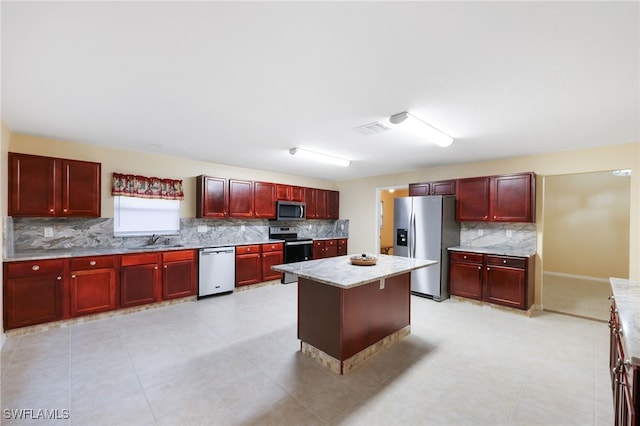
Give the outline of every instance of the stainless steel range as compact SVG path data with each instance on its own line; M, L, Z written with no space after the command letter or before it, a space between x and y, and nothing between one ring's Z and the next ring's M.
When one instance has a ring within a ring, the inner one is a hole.
M297 234L297 227L269 227L269 238L274 239L284 240L284 263L290 263L311 260L313 251L313 240L310 238L299 238ZM292 274L285 273L281 281L283 285L297 281L297 276Z

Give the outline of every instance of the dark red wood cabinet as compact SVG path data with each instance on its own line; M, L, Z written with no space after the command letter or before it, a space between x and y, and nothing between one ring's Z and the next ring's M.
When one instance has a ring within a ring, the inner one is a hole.
M158 253L141 253L141 254L121 255L120 280L120 307L123 308L158 302L161 298L161 278L159 270L160 259Z
M226 178L213 177L202 175L197 177L196 184L196 217L201 218L224 218L228 217L229 209L229 201L228 182Z
M342 238L337 240L337 255L340 256L347 255L348 251L347 246L347 240L346 238Z
M339 191L328 190L326 193L327 202L326 215L326 219L339 219Z
M452 295L479 300L523 310L527 310L532 306L534 299L534 257L523 257L482 254L470 252L451 251L449 265L449 290Z
M101 163L81 161L14 153L8 153L8 216L25 216L42 217L51 216L74 217L100 217L101 201Z
M275 219L276 215L276 184L265 182L254 182L254 217L258 218Z
M317 190L312 188L304 188L304 201L306 205L306 219L314 219L318 218L316 206L317 194L318 196Z
M290 185L280 184L276 184L276 199L279 200L291 201L304 202L304 187Z
M325 240L313 240L313 259L319 259L338 256L338 239L329 239ZM344 239L344 247L343 249L346 255L346 239Z
M236 277L236 287L253 284L261 282L262 272L261 249L260 245L246 245L236 247L235 265Z
M278 280L282 278L282 273L271 270L271 266L281 264L283 263L283 243L272 243L270 244L265 244L261 245L262 257L261 261L262 281Z
M162 253L162 300L168 300L195 295L197 286L196 250L178 250L176 251L167 251Z
M409 196L418 196L441 195L456 195L456 180L444 180L442 181L435 181L431 182L415 183L409 184Z
M55 321L63 319L64 274L65 270L63 260L42 260L38 261L13 262L4 264L4 271L3 322L5 330Z
M507 222L535 222L535 174L531 172L509 175L505 175L459 179L457 183L457 196L456 217L457 221L484 221Z
M251 181L247 181L231 179L229 182L229 217L244 218L252 218L254 215L254 183Z
M74 258L70 259L70 313L72 317L103 312L117 309L116 284L116 255L101 256Z

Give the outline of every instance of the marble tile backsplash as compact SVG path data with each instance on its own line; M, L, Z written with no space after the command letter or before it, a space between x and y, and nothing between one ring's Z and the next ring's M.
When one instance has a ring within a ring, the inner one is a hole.
M20 218L4 217L3 247L5 255L27 250L40 249L107 248L136 247L148 243L149 237L113 237L113 218L82 219L78 218ZM240 244L244 242L257 242L269 240L269 226L286 226L297 227L298 237L319 238L349 238L349 220L309 220L298 222L283 222L255 219L251 220L233 219L213 219L181 218L180 234L163 237L164 242L171 244L200 245ZM54 237L44 237L44 227L52 227ZM198 232L198 226L206 226L206 232Z
M532 252L536 251L536 223L505 223L483 222L462 222L460 233L460 246L480 248L501 247L507 247L511 249Z

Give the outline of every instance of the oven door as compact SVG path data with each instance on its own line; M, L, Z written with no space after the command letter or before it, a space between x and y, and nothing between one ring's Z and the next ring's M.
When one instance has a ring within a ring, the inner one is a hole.
M286 241L284 244L284 263L291 263L309 260L312 260L313 246L313 242L309 239L304 241ZM292 274L284 273L281 283L286 284L298 281L297 280L297 276Z

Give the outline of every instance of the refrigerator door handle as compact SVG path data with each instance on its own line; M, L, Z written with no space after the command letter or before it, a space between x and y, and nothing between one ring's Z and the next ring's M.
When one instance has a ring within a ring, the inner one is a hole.
M410 227L409 240L409 255L410 259L415 257L416 245L416 233L415 228L416 224L415 219L415 213L412 209L410 220L410 224L409 229Z

